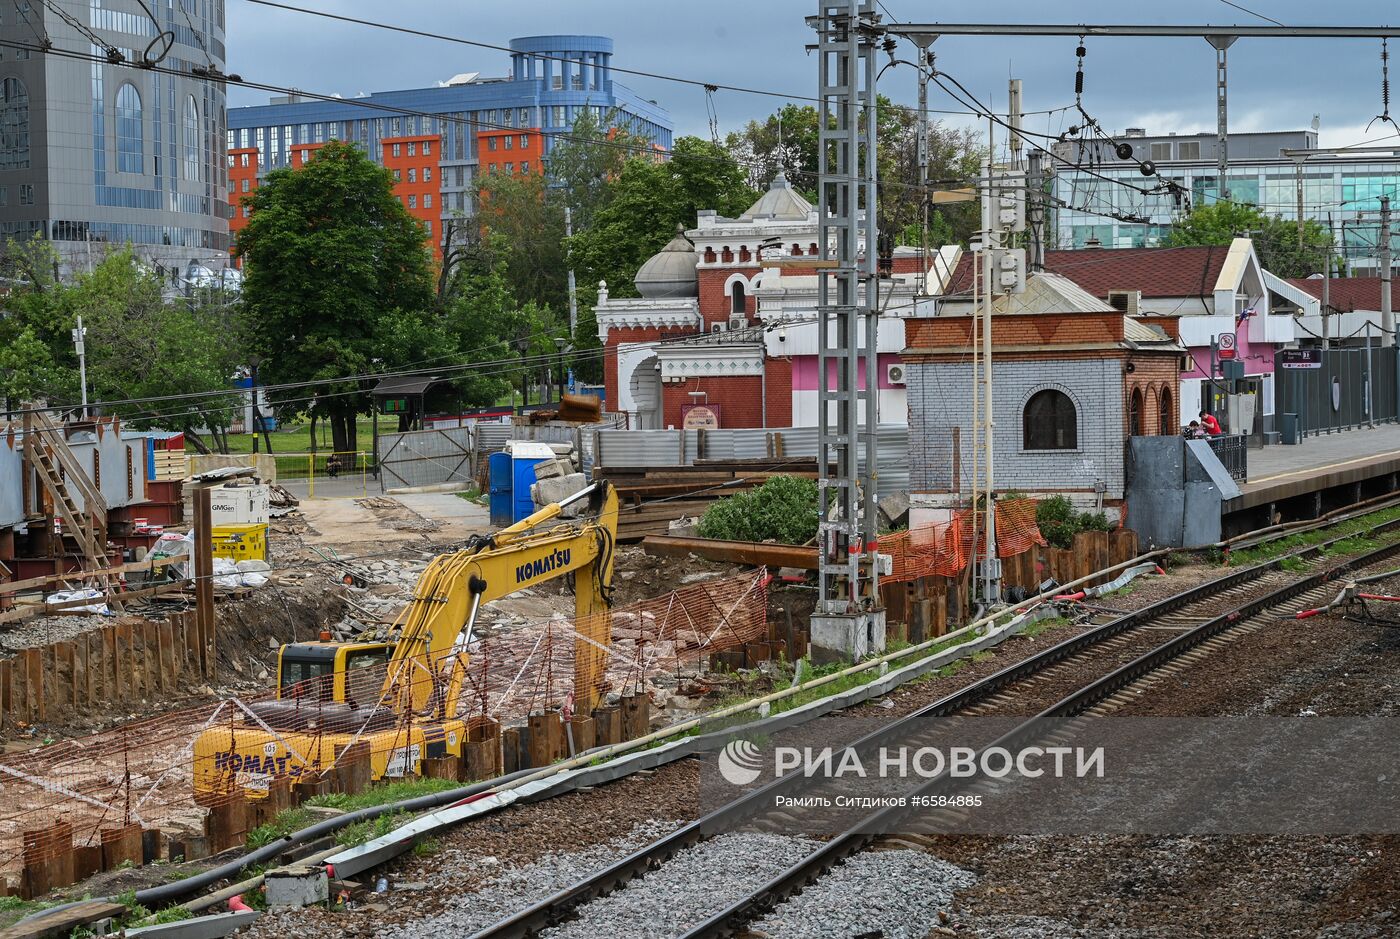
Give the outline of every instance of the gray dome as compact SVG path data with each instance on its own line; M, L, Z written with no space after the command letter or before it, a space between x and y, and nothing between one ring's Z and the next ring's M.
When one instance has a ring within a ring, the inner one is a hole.
M691 242L685 237L683 226L678 223L675 237L658 253L644 263L638 271L634 283L643 298L682 298L699 296L696 269L699 259Z
M792 188L784 173L780 172L771 182L769 189L746 211L741 215L741 219L770 218L788 221L806 221L813 207L803 196Z

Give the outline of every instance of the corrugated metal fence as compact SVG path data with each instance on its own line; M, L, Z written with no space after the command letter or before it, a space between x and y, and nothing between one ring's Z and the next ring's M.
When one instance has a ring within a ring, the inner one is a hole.
M716 430L595 430L584 437L591 437L592 459L602 466L670 466L689 465L700 459L716 460L802 458L815 458L817 454L817 427L796 428L756 428ZM906 425L880 425L877 434L878 491L881 497L900 491L907 491L909 486L908 429Z
M704 430L633 430L585 425L546 424L536 425L491 422L467 427L385 434L379 438L379 462L384 489L473 481L488 454L504 449L510 439L572 444L580 458L583 472L591 474L594 466L686 466L701 458L713 460L815 458L817 454L817 427ZM909 490L908 430L906 425L881 425L878 430L879 495Z

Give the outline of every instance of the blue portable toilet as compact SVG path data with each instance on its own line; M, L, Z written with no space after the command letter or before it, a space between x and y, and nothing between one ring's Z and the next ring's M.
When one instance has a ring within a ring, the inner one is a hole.
M531 487L537 480L535 468L538 464L556 458L553 450L546 444L530 441L511 441L513 501L513 521L519 521L532 514L536 509L531 493Z
M510 453L502 451L488 455L488 481L490 521L493 526L503 527L513 523L512 491L512 458Z

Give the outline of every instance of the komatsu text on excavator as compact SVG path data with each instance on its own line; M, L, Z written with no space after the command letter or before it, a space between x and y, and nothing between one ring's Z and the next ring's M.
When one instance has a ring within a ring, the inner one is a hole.
M609 608L618 508L617 495L606 481L600 481L493 534L474 538L464 550L435 557L418 580L412 600L391 626L386 641L312 642L284 645L279 652L277 698L246 705L201 733L194 747L195 800L210 803L239 790L252 799L265 796L274 779L285 777L298 780L330 769L348 746L368 744L373 779L416 774L425 758L461 754L468 724L458 707L468 664L474 626L481 604L544 581L573 574L576 601L575 708L587 714L597 702L609 639L609 617L588 615ZM579 514L576 520L562 520L566 512Z

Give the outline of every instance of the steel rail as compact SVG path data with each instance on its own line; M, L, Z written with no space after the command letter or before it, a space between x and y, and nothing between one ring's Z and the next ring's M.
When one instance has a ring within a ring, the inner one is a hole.
M1194 604L1207 601L1235 587L1282 568L1284 560L1325 552L1329 546L1357 536L1350 533L1303 547L1190 588L1071 637L946 696L847 745L859 751L877 748L924 720L959 712L1010 686L1123 633ZM473 939L524 939L568 920L579 906L619 889L634 879L664 864L672 856L771 806L775 796L800 787L807 779L794 773L761 786L564 889L475 933ZM737 908L751 905L759 913L759 899L768 889L793 891L799 876L790 871L731 909L703 924L711 929L724 916L742 916ZM1352 567L1354 562L1342 562L1301 580L1326 582ZM1288 591L1289 597L1314 585L1300 588L1294 583L1265 595L1266 600ZM1399 518L1369 530L1371 534L1400 528ZM1237 610L1211 619L1207 625L1237 614ZM1400 541L1379 550L1400 552ZM693 932L687 935L728 935L728 932ZM836 841L816 853L823 856ZM826 870L836 862L824 861Z
M987 746L1014 748L1034 738L1046 721L1074 717L1150 675L1206 641L1296 597L1336 579L1349 571L1382 561L1400 553L1400 541L1347 560L1241 604L1172 639L1082 687L1022 723ZM914 808L893 806L869 816L736 903L683 934L683 939L737 936L750 923L880 837L876 830L887 830L909 815ZM951 780L944 774L909 790L907 797L921 796L949 786Z

